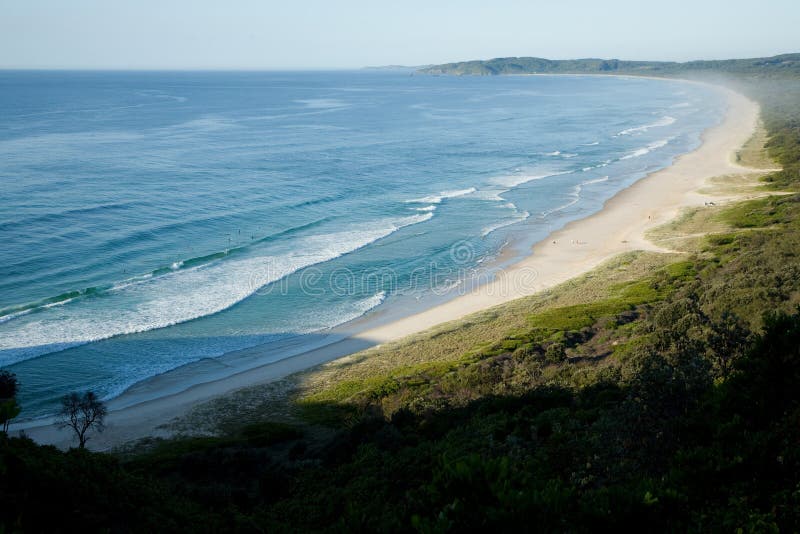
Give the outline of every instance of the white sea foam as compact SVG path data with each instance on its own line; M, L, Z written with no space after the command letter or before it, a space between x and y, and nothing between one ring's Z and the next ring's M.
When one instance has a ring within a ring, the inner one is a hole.
M358 302L348 310L343 310L341 312L331 316L328 327L333 327L361 317L384 302L387 295L386 291L382 291L372 296Z
M690 107L690 102L684 102L676 104L675 104L669 107L674 108L683 108Z
M582 186L608 181L609 177L610 176L605 176L600 178L588 180L581 183Z
M300 350L312 350L342 338L329 332L331 328L361 317L384 302L387 293L383 290L376 294L358 301L348 301L323 309L316 309L305 315L295 315L293 318L303 325L294 334L282 335L273 333L203 338L201 344L194 344L188 351L182 346L183 352L178 356L156 360L149 358L141 360L136 358L129 359L120 364L119 370L106 391L105 398L110 399L120 395L132 386L143 376L154 376L173 371L181 367L195 364L205 361L216 366L225 365L230 362L212 364L215 359L240 350L270 343L280 344L292 340L302 340L301 335L315 333L319 334L301 344L296 341L293 345ZM259 364L276 361L283 356L291 356L297 352L285 354L280 349L275 352L281 356L265 358L263 354L256 360ZM253 367L252 362L248 363L238 359L235 367L241 372Z
M580 170L583 172L587 172L592 170L605 167L612 163L612 160L607 160L603 162L598 164L584 167Z
M669 143L670 139L664 139L650 144L645 147L638 149L633 152L621 157L620 160L626 160L642 156L647 154L654 150L665 146Z
M495 224L484 227L481 231L481 236L485 237L491 233L502 228L518 223L530 217L530 213L526 211L515 214L513 217L502 220Z
M477 199L489 201L503 201L507 200L500 196L504 193L508 192L508 189L488 189L484 190L479 190L474 193L473 197Z
M223 311L250 296L261 288L306 267L328 261L368 245L391 234L404 227L423 222L433 217L433 213L427 212L397 220L383 220L342 231L301 238L294 242L291 252L221 261L194 268L173 271L161 276L130 283L107 292L102 299L91 302L81 299L70 305L42 309L37 313L0 323L0 365L6 365L73 346L117 336L161 328Z
M454 198L468 195L476 192L476 188L472 187L467 189L457 190L443 191L438 194L431 195L416 199L412 199L404 201L407 203L434 204L440 204L445 199Z
M544 174L522 175L515 175L493 178L492 183L508 187L515 187L533 181L568 174L574 171L566 170L565 171L549 172Z
M422 207L412 208L414 210L420 212L432 212L436 210L437 206L433 204L430 205Z
M604 182L609 180L609 176L605 176L598 178L584 181L574 186L568 195L571 197L569 201L550 210L543 211L540 216L542 218L546 217L551 214L568 208L579 202L581 193L585 186Z
M612 160L605 160L605 161L596 165L583 167L580 171L585 172L591 171L591 170L605 167L612 163Z
M138 276L135 276L124 280L113 285L111 289L113 291L123 289L131 285L136 284L148 279L153 278L153 272Z
M650 129L655 128L668 126L676 122L676 118L669 116L663 116L659 121L641 126L629 128L618 132L617 136L621 136L630 135L636 133L644 132Z
M441 194L442 198L453 198L468 195L476 191L476 187L470 187L470 188L459 190L443 191Z
M293 317L293 321L302 323L303 325L297 332L301 334L308 334L332 328L358 318L383 303L387 295L386 291L381 291L376 294L355 302L350 300L341 303L325 309L318 309L316 306L310 313Z
M559 211L566 209L579 202L580 198L580 193L582 189L582 184L574 186L569 194L571 198L568 202L564 204L548 210L542 212L539 218L543 218L548 216Z
M557 151L548 152L541 154L545 156L555 157L559 157L567 159L572 158L577 156L579 154L571 153L566 153L559 150L555 150Z
M513 214L511 217L501 219L501 220L491 225L484 227L481 231L481 236L485 237L491 233L499 229L522 221L530 217L530 213L526 211L520 212L517 207L513 202L507 202L501 207L511 210Z
M30 313L34 310L31 309L27 309L7 314L0 317L0 324L21 317ZM56 304L61 304L68 301L64 301ZM71 298L67 300L72 300Z

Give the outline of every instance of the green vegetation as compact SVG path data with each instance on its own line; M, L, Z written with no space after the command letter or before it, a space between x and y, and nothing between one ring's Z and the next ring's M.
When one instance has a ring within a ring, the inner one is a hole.
M570 60L552 60L530 57L497 58L483 61L479 60L436 65L422 68L416 72L423 74L442 75L503 75L526 74L621 74L644 75L683 75L695 73L733 73L750 77L800 77L800 54L785 54L767 58L742 59L718 61L692 61L683 63L671 62L606 60L594 58Z
M763 197L724 207L691 211L652 235L657 242L674 244L678 254L626 254L548 293L515 301L396 343L387 344L275 383L244 391L200 408L178 428L213 433L212 437L152 440L114 456L79 450L64 452L0 434L0 530L237 531L468 531L533 527L543 531L636 530L679 531L799 531L800 527L800 273L800 192L800 77L775 81L794 69L795 55L780 61L722 62L714 69L758 73L732 82L762 103L769 155L784 168L767 177ZM742 161L764 161L752 145L739 153Z

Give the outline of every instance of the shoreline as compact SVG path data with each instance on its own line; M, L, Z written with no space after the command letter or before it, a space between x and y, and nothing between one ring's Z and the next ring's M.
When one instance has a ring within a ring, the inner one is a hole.
M734 155L754 132L759 114L758 105L727 88L717 86L727 100L727 109L722 122L704 131L699 148L675 159L672 165L650 174L617 193L595 214L569 223L529 249L524 258L499 272L493 281L481 285L471 291L409 316L376 325L350 335L342 328L343 338L318 348L303 351L271 363L264 363L224 378L214 378L174 393L153 397L154 391L164 392L163 381L150 379L108 402L107 433L93 437L92 448L106 449L138 438L170 434L157 428L189 410L197 404L242 388L271 381L374 346L399 339L515 299L538 293L589 271L618 254L635 250L668 251L646 240L645 232L674 218L682 208L700 205L705 197L697 192L710 178L724 174L757 172L734 163ZM40 442L66 446L70 444L68 433L60 431L45 419L12 426L14 430L24 429L29 436ZM231 355L255 360L264 357L263 348L255 347ZM165 381L175 382L176 375Z

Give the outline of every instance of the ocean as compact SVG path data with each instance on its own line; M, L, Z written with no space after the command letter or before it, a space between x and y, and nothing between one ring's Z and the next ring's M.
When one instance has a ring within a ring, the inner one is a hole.
M714 88L677 81L587 76L453 77L410 76L407 72L78 72L0 71L0 367L16 372L21 384L22 420L51 415L64 393L92 389L108 400L154 376L202 365L223 376L341 338L342 325L393 310L394 314L409 313L456 295L473 281L513 261L550 232L599 210L612 195L699 145L702 132L722 119L726 102ZM225 355L261 345L263 357L238 363Z

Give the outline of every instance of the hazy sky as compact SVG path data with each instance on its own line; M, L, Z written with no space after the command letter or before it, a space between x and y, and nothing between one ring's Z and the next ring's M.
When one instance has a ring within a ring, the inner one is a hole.
M339 0L217 0L0 0L0 68L143 68L166 69L218 68L237 69L342 68L392 64L413 65L505 56L537 56L557 59L585 57L668 60L765 56L788 52L800 52L800 0L593 0L458 0Z

